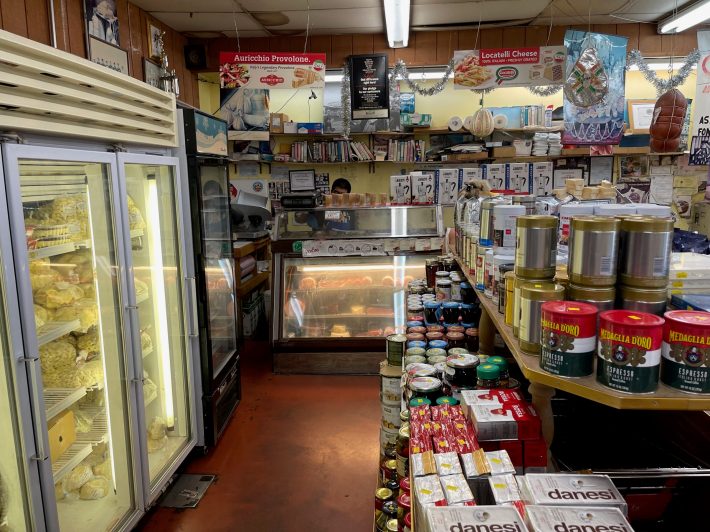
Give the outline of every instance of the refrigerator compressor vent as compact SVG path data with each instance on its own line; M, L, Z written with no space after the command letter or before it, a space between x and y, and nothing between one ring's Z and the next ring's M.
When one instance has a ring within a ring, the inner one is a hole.
M0 103L0 123L3 130L15 132L24 131L104 140L113 142L170 147L178 146L175 96L128 76L118 73L87 60L7 32L0 30Z

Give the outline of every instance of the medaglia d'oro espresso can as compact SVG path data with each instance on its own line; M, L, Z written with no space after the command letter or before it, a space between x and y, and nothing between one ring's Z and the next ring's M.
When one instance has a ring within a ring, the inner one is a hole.
M581 377L589 375L593 372L594 356L597 345L597 308L593 305L581 302L569 301L549 301L542 304L541 329L541 351L540 366L543 370L553 374L568 377Z
M663 337L661 379L666 385L683 391L697 393L710 393L710 312L675 310L666 313Z
M597 379L601 384L610 388L629 393L649 393L655 391L658 386L664 319L651 314L622 310L612 310L600 313L599 320Z

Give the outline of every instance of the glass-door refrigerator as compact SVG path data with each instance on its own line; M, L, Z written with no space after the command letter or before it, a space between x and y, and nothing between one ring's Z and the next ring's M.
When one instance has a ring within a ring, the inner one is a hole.
M180 109L178 113L181 173L189 193L189 210L195 270L188 275L195 278L199 338L194 353L199 355L194 364L200 371L199 379L202 391L202 431L198 422L198 445L214 446L225 430L241 398L241 378L239 364L236 302L230 209L227 133L227 122L192 109Z

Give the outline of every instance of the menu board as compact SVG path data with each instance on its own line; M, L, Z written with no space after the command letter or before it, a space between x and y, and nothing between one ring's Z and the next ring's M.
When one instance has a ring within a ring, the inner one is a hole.
M349 57L349 62L351 82L351 115L353 120L366 119L389 118L390 108L389 96L388 59L386 54L371 54L369 55L357 55Z

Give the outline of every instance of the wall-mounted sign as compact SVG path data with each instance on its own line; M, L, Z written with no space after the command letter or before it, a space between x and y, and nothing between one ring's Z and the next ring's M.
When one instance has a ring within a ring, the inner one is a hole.
M388 68L388 59L386 54L372 54L370 55L355 55L349 57L349 63L351 82L351 107L353 120L366 119L389 118L390 110Z
M247 88L266 89L323 88L325 83L326 54L320 53L305 54L288 52L220 52L219 58L220 64L220 87L224 89Z
M455 51L454 56L455 65L454 82L456 89L481 89L502 86L530 86L560 84L564 81L566 53L564 46L548 46L544 47L487 49Z

